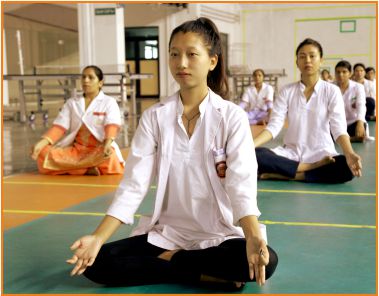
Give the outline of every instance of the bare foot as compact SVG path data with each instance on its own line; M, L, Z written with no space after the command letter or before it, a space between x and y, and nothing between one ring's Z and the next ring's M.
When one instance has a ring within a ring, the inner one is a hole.
M163 260L170 261L172 257L175 253L179 251L180 250L168 250L170 251L166 251L159 255L158 258L165 259Z
M100 174L100 170L96 167L90 167L92 168L88 168L85 174L86 175L99 176Z
M335 159L331 156L325 156L324 158L316 162L312 163L300 163L298 167L297 172L303 172L315 169L326 165L335 162Z
M290 180L301 181L305 180L305 176L304 172L297 172L294 178L291 178L283 175L272 173L263 173L259 175L258 179L261 180Z
M244 282L242 282L230 281L214 277L203 274L202 274L200 278L200 281L204 283L213 283L218 284L216 283L223 284L230 284L232 288L233 287L239 289L244 287L246 283Z
M365 137L353 136L354 137L350 137L350 142L363 142Z
M290 180L290 178L279 174L273 173L263 173L259 175L259 179L262 180Z

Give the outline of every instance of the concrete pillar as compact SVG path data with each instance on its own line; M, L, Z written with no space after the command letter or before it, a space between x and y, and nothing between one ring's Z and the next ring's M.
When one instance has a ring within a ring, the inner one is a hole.
M6 43L5 32L3 29L3 74L6 75L7 75L7 60L6 47ZM3 100L3 105L5 106L9 105L9 95L8 82L9 81L5 80L3 82L3 94L2 92Z
M78 19L79 41L79 50L80 64L81 68L90 64L94 64L102 68L104 72L125 72L125 48L124 25L124 7L113 3L107 3L99 4L89 3L87 4L78 4Z

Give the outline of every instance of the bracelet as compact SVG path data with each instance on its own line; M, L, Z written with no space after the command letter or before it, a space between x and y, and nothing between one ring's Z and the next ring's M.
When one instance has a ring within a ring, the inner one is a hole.
M47 140L50 145L53 145L53 141L48 137L46 136L42 136L41 139L43 139Z

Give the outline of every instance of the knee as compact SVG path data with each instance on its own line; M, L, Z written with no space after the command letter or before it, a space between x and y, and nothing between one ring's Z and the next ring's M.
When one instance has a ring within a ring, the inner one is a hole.
M344 155L338 155L333 158L337 161L334 163L338 166L337 167L341 168L338 173L338 177L337 178L336 183L343 183L351 181L354 177L347 163L346 158Z
M278 264L278 257L276 253L271 247L267 246L269 251L269 263L266 267L266 273L265 271L266 276L266 280L268 279L272 276L275 271Z
M256 149L255 147L255 152L258 164L258 165L263 164L264 164L265 160L269 159L268 158L268 155L272 153L270 149L263 147L257 147Z
M106 285L107 283L105 279L104 275L101 268L100 269L99 265L94 264L93 266L87 267L83 274L86 278L98 284Z

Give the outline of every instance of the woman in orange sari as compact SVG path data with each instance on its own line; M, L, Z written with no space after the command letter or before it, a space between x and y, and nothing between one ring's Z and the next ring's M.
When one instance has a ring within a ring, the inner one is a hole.
M124 162L119 147L114 141L121 125L121 117L119 108L115 99L109 96L105 95L101 89L104 82L104 78L101 69L96 66L91 65L86 67L82 72L81 82L84 96L68 99L56 119L54 120L53 125L32 148L32 158L36 160L39 172L43 174L56 175L66 174L79 175L122 174L124 169Z

